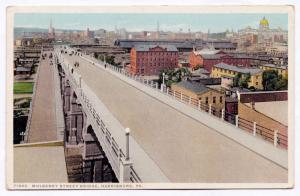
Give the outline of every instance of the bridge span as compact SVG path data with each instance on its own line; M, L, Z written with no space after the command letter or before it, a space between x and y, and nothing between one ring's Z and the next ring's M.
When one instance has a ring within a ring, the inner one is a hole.
M179 104L177 108L170 105L172 99L165 95L161 98L154 94L161 93L157 89L143 86L136 88L141 84L131 79L125 79L121 69L115 69L114 73L101 62L97 61L78 52L71 55L61 52L61 48L56 48L55 57L61 80L61 90L63 97L64 109L68 114L66 118L66 135L65 139L68 147L83 146L84 159L89 160L101 155L100 150L105 154L118 181L123 182L177 182L186 183L190 182L209 183L238 183L249 182L258 183L263 182L274 183L287 182L288 174L287 165L283 159L287 158L287 152L247 133L237 133L234 126L229 127L233 132L224 133L222 129L228 129L228 125L212 116L207 115L201 119L202 114L195 113L197 117L193 118L187 114L185 107ZM93 167L96 172L98 162L92 162ZM126 127L130 128L130 136L125 132ZM97 174L93 173L93 180L97 179ZM95 140L102 146L96 147ZM77 61L80 66L75 66ZM220 125L218 129L216 124Z

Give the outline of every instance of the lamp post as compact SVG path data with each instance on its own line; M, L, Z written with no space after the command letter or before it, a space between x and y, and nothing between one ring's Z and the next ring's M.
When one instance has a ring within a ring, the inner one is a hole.
M22 135L22 141L21 142L25 141L24 140L25 134L26 136L25 132L21 132L20 135L21 137Z
M128 128L125 129L126 143L126 161L129 161L130 157L129 152L129 141L130 129Z
M163 92L165 84L165 73L163 72L162 74L163 78L161 88L162 93Z

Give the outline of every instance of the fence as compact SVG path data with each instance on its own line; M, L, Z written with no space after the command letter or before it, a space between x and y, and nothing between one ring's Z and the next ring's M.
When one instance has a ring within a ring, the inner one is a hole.
M279 134L277 130L273 130L258 124L256 122L252 122L246 119L241 118L237 115L226 112L225 109L219 110L210 104L203 103L199 100L186 95L181 92L175 91L169 88L165 87L165 84L160 85L156 82L143 78L137 75L133 75L127 72L124 69L105 63L96 59L86 55L80 55L84 58L94 64L96 63L101 64L107 68L143 84L150 87L155 89L171 97L200 111L205 112L212 116L219 118L224 121L234 125L238 128L253 134L253 136L261 137L261 138L274 144L274 146L279 146L284 148L288 148L288 137L280 132Z

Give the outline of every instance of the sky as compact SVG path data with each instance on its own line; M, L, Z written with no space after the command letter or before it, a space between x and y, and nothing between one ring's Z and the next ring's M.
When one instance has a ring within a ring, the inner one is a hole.
M149 31L156 31L158 22L160 31L173 31L178 32L181 28L183 32L188 32L189 27L192 33L198 31L206 32L210 29L210 32L222 32L233 29L235 31L250 26L254 28L258 28L260 20L264 17L269 20L270 28L275 28L280 27L287 30L288 22L288 14L261 14L259 13L253 14L181 14L171 13L165 14L134 14L128 13L126 14L122 13L118 14L114 13L89 13L85 14L79 13L56 14L40 13L16 13L14 19L14 27L48 28L51 20L54 28L59 29L72 29L83 30L89 27L90 30L96 30L102 28L108 30L113 30L116 28L126 28L127 31L140 31L144 30Z

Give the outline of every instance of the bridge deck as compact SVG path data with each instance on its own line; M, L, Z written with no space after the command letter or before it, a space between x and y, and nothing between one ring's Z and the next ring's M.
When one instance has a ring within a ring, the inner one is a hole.
M50 66L49 53L45 60L41 60L37 81L36 91L33 103L31 121L29 129L28 138L28 143L37 142L53 141L57 139L56 123L55 110L56 107L55 102L54 83L53 74L53 68L51 64Z
M63 55L72 65L76 60L80 64L79 68L74 69L82 76L82 78L124 127L130 127L132 131L132 135L135 139L161 169L168 178L174 182L230 182L234 183L243 182L287 182L287 170L279 166L208 127L199 122L188 117L182 113L152 97L135 88L77 56Z

